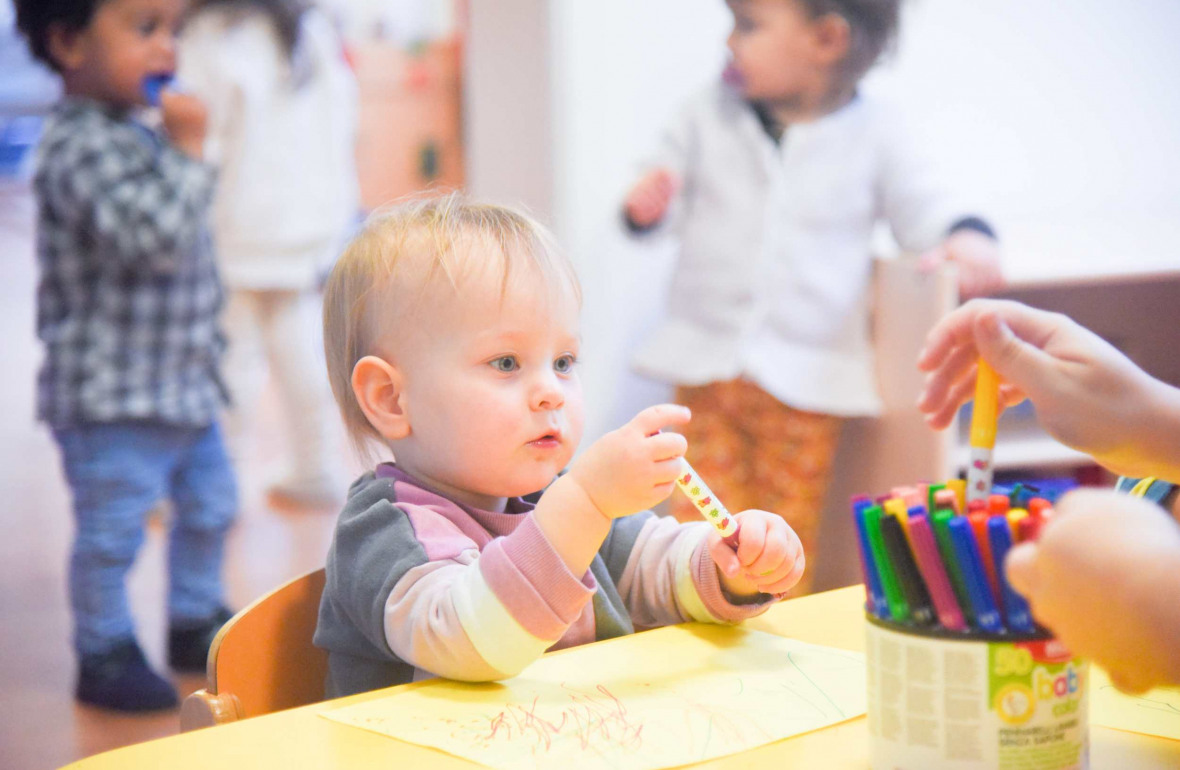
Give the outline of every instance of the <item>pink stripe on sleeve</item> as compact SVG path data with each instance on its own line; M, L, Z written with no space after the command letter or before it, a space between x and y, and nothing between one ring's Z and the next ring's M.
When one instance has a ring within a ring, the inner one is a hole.
M529 514L512 534L492 541L482 552L479 562L480 568L489 587L516 621L531 634L539 638L556 640L563 636L570 625L579 617L597 589L597 583L589 570L580 580L566 567Z
M716 565L708 553L706 541L702 541L692 553L690 567L694 585L703 604L712 615L722 621L734 623L762 614L776 600L770 597L767 601L749 604L735 605L726 598L722 590Z

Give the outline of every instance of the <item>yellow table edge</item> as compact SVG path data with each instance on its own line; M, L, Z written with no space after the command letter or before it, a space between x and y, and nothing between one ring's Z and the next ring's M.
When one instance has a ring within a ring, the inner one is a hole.
M246 767L314 768L320 770L338 768L388 767L391 761L405 762L407 767L476 768L480 765L434 750L345 726L319 716L321 712L423 686L413 683L325 702L185 734L166 737L97 754L65 766L77 770L154 770L165 767L181 770L233 763ZM763 615L745 622L746 627L811 643L864 652L863 586L856 585L782 602ZM784 767L786 762L836 769L869 768L868 732L864 715L842 723L744 752L692 766L708 768ZM1117 761L1120 768L1164 768L1180 766L1180 742L1091 725L1092 767L1112 766L1109 761ZM549 654L563 655L571 649Z

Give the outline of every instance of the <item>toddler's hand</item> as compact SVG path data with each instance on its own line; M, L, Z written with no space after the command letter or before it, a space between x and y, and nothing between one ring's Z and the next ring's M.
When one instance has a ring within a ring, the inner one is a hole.
M160 103L165 130L173 144L180 150L191 157L200 160L203 156L203 146L207 129L207 109L201 100L189 94L166 90L160 94Z
M624 208L626 215L634 225L645 228L656 224L663 219L670 203L679 186L679 181L670 170L659 168L646 173L632 188L625 199Z
M740 526L738 547L736 551L724 543L716 529L710 532L708 543L709 553L717 567L722 585L730 594L744 596L760 593L781 594L793 587L802 577L806 562L801 543L797 535L782 517L762 510L750 509L735 515Z
M670 404L662 404L645 409L624 426L604 436L593 444L573 463L568 474L582 489L597 509L606 517L612 519L650 508L669 496L682 467L682 459L687 447L686 439L677 433L659 433L662 427L687 423L692 415L686 407Z
M1027 597L1036 620L1051 628L1072 653L1091 658L1108 670L1119 689L1139 692L1161 683L1180 684L1180 658L1174 653L1180 640L1180 605L1175 601L1180 584L1180 529L1162 510L1147 501L1107 491L1079 490L1061 498L1037 542L1018 545L1010 553L1004 568L1013 587Z
M954 262L958 268L959 293L965 299L990 294L1004 288L1006 283L1001 271L998 245L994 239L978 231L963 229L952 233L937 247L921 256L921 265L925 268L932 268L945 261Z

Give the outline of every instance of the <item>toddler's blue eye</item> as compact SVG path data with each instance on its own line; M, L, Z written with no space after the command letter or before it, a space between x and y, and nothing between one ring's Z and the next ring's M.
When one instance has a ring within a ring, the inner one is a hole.
M571 373L577 361L576 357L571 354L567 354L562 356L555 360L554 364L554 368L558 373L565 374Z
M508 373L515 371L519 368L519 363L515 356L503 356L490 362L492 367L501 372Z

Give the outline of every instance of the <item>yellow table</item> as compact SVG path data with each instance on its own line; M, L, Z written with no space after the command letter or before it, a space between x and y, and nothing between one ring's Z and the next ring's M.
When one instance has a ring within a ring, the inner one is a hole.
M81 770L131 770L237 768L307 768L316 770L380 768L474 768L482 766L436 751L333 722L320 716L320 712L390 694L399 688L390 688L131 746L87 758L69 766ZM864 651L863 588L856 586L785 602L758 618L747 622L748 627L817 644ZM786 767L869 768L869 754L866 720L862 718L693 767L726 768L782 768ZM1149 769L1180 768L1180 742L1129 733L1095 726L1091 728L1092 768Z

